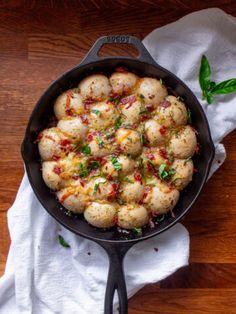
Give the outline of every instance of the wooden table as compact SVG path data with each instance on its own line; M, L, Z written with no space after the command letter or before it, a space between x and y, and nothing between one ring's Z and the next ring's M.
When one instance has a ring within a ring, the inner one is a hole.
M1 152L0 169L1 175L0 192L0 275L3 274L10 242L7 225L7 210L13 202L23 174L23 165L20 154L20 146L29 115L36 101L42 92L58 75L72 67L80 61L97 37L107 34L132 34L142 38L155 28L176 20L190 12L209 7L219 7L236 16L236 1L224 0L193 1L175 0L118 1L111 7L111 1L100 0L86 1L12 1L1 1L0 6L0 122L1 129L0 144ZM146 286L129 301L129 313L134 314L177 314L195 314L236 313L236 148L236 130L224 140L228 156L226 162L208 183L204 191L192 210L183 222L190 232L191 240L190 266L180 270L170 277L160 283ZM125 53L124 48L113 47L108 53Z

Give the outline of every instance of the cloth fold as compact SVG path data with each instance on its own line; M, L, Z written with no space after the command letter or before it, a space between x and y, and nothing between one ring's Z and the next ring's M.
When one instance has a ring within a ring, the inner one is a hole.
M25 174L15 201L8 213L8 223L11 240L11 244L4 276L0 280L0 313L23 314L52 314L57 313L102 314L108 268L108 259L103 249L92 241L76 236L61 226L41 207L29 184L28 179ZM144 39L144 44L157 62L179 76L193 91L201 102L207 116L216 148L216 155L210 175L222 164L225 158L225 148L219 141L235 127L236 119L235 95L218 96L214 105L208 106L202 100L197 78L200 59L202 54L206 54L212 64L214 80L221 80L236 76L236 19L217 9L207 9L186 16L176 22L155 30ZM158 236L139 243L130 249L125 258L124 265L129 298L146 284L156 282L165 278L181 267L188 264L189 252L189 234L185 227L177 223L173 228ZM63 247L57 242L60 233L70 245L69 250Z

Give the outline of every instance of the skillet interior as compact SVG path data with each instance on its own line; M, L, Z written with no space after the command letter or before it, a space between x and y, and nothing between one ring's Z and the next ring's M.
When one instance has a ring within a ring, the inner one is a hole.
M111 241L120 242L135 242L153 236L162 232L174 224L189 210L201 191L207 177L212 160L214 156L214 148L210 134L208 124L204 113L196 98L184 83L171 73L159 66L151 64L138 60L127 58L115 57L113 58L106 58L84 65L80 65L68 72L58 79L49 87L38 101L29 121L22 147L22 153L30 183L37 197L45 209L57 220L68 229L77 234L93 240L109 242ZM163 79L167 86L171 88L172 93L183 97L187 106L192 111L192 123L198 134L198 141L200 145L200 154L193 157L194 164L198 171L194 175L192 181L180 195L180 198L174 210L175 218L168 214L167 218L153 228L148 227L144 228L142 236L122 234L113 229L104 231L96 228L90 225L81 217L70 217L65 215L65 210L57 200L55 196L47 187L42 179L41 170L41 164L37 146L34 142L39 132L46 128L53 114L53 102L57 96L66 90L77 85L80 80L91 73L101 73L108 74L113 72L115 68L121 65L125 66L130 70L141 76L151 76Z

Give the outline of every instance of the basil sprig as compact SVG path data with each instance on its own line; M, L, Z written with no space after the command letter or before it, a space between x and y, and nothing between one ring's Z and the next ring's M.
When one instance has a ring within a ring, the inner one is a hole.
M204 54L201 59L201 63L199 73L199 83L202 90L202 100L206 99L209 105L210 104L214 101L213 100L214 95L219 94L228 94L234 92L236 92L236 78L229 79L221 82L217 84L213 81L211 81L211 68L207 58Z

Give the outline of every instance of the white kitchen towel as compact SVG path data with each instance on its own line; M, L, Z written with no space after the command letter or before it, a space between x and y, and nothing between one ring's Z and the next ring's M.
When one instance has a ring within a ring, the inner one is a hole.
M67 314L102 314L108 265L108 260L104 251L96 244L73 234L61 226L51 217L47 213L38 202L25 174L13 206L8 210L8 221L11 239L11 245L7 262L5 273L0 280L0 314L52 314L56 313ZM211 107L201 100L201 94L198 83L198 72L201 55L206 54L213 68L213 76L216 81L236 77L236 19L217 9L208 9L188 15L174 23L155 30L144 39L144 44L158 63L167 68L181 78L195 93L203 106L208 118L217 152L211 175L225 159L225 151L223 145L219 143L225 135L232 131L236 123L236 95L218 96ZM177 224L165 233L136 245L128 252L125 261L125 269L128 292L129 297L146 284L156 282L168 276L181 267L188 264L189 250L189 235L187 231L181 224ZM69 250L58 244L58 234L62 235L70 245Z

